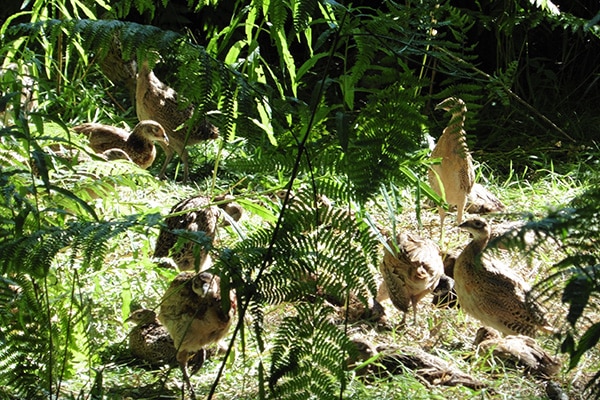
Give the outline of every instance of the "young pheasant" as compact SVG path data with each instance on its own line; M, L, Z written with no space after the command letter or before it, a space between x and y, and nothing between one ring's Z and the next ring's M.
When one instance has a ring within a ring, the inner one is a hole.
M141 65L137 75L136 98L136 112L139 120L150 119L157 121L164 127L170 141L169 146L161 145L166 155L165 161L159 173L161 179L165 177L165 171L175 152L179 155L184 167L184 182L188 181L189 173L188 151L184 148L188 145L193 145L211 139L216 139L219 135L217 127L204 119L189 127L183 125L192 118L194 111L193 105L183 109L179 105L177 92L159 80L149 67L145 60Z
M406 233L397 236L397 245L388 240L388 247L392 249L397 248L396 254L391 253L386 246L384 250L384 256L380 266L383 281L379 289L377 300L382 301L388 296L396 308L404 312L403 324L409 307L412 303L414 320L416 320L416 305L424 296L432 292L437 285L444 271L443 262L437 245L431 240L422 238L414 234Z
M166 328L173 339L177 353L176 358L181 368L184 380L190 391L191 397L196 398L186 370L190 354L197 352L204 352L205 346L218 341L226 335L230 327L235 312L236 304L233 291L227 294L229 307L225 309L221 298L220 287L220 278L207 272L196 273L190 272L181 272L172 282L162 298L158 319Z
M195 270L202 271L210 267L210 257L206 248L212 244L215 236L219 218L223 212L236 221L240 219L243 211L238 203L231 201L225 202L218 205L211 205L210 197L199 195L181 201L172 208L169 216L165 219L166 225L160 232L155 246L154 257L158 258L170 256L180 270ZM203 245L190 240L177 250L171 251L177 242L179 235L173 231L178 229L193 232L204 232L208 241ZM232 196L219 196L215 198L215 202L221 202L227 199L231 200Z
M428 173L429 183L433 190L449 204L457 206L457 224L461 223L468 196L474 184L475 176L472 159L466 141L464 126L465 114L467 110L464 100L454 97L450 97L438 104L435 108L451 112L452 116L448 125L443 132L431 154L432 159L441 159L441 164L432 165ZM442 207L438 207L442 230L446 212Z
M169 145L169 140L162 126L157 122L150 120L143 120L136 125L130 133L125 130L120 128L108 125L96 123L86 123L78 125L73 128L76 132L86 134L89 138L90 147L97 153L110 157L112 153L119 154L122 159L123 157L121 153L114 149L119 149L126 153L130 160L136 164L141 168L146 169L151 166L155 159L156 155L155 141L164 145Z
M521 335L510 335L503 338L495 331L485 327L482 327L478 329L474 343L477 347L478 352L488 353L508 364L512 364L524 368L526 372L545 378L549 378L558 373L561 366L559 361L549 354L530 337Z
M455 288L461 308L487 326L494 328L506 335L526 335L534 338L538 329L548 332L554 332L553 328L548 323L540 306L530 298L531 287L519 276L498 260L482 254L490 238L490 227L486 221L480 218L473 218L462 223L459 227L471 233L473 238L456 260L454 270Z
M129 347L133 356L145 361L151 365L173 364L176 360L176 351L173 340L166 329L158 320L155 312L148 309L138 309L130 314L129 318L124 322L131 322L137 325L130 331L129 338Z
M501 212L505 210L504 204L492 193L484 186L475 182L468 196L466 206L467 213L482 214L497 212Z

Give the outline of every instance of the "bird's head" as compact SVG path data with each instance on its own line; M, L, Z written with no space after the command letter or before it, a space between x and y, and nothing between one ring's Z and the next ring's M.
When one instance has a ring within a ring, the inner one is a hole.
M496 340L500 338L500 337L499 333L491 328L485 327L480 327L476 333L476 336L474 342L475 345L479 345L481 343L486 340Z
M465 102L461 99L457 97L449 97L438 104L436 105L435 110L441 110L455 112L453 111L458 111L465 106Z
M440 278L438 283L432 292L434 295L441 296L445 295L451 292L454 287L454 280L446 275L444 273Z
M218 276L212 274L207 272L201 272L196 275L193 279L192 284L192 288L195 293L202 298L208 295L214 295L218 293L219 289L220 280Z
M206 140L217 139L219 136L219 129L206 119L201 122L199 126L198 137L201 139Z
M137 325L141 325L152 322L156 319L156 314L153 310L145 309L139 309L132 312L129 317L124 322L132 322Z
M145 136L152 140L152 141L163 142L168 145L169 143L169 139L164 129L161 124L155 121L151 120L144 120L139 122L134 129L134 131L141 130Z
M489 237L490 233L490 227L488 223L484 219L476 217L468 220L460 224L459 228L467 231L471 233L475 239L483 237Z
M225 217L224 225L229 225L229 219L238 222L243 214L243 209L241 205L233 200L235 200L234 196L228 195L221 195L216 197L215 197L214 201L217 203L218 207L224 211L228 215L223 217Z

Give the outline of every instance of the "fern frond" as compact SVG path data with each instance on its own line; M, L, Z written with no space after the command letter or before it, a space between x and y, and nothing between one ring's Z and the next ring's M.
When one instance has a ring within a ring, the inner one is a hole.
M419 111L420 107L414 100L413 95L399 86L394 86L371 96L368 104L357 121L357 129L354 138L350 140L349 149L345 157L349 178L354 186L359 201L363 201L370 196L374 195L373 187L389 180L402 179L400 168L403 164L411 159L412 154L422 147L424 119Z
M279 2L270 2L268 11L269 21L273 24L273 28L279 31L283 31L289 12L287 4L284 2Z
M321 307L317 304L299 303L296 308L297 315L285 318L278 330L272 353L271 375L269 381L269 385L273 393L277 398L286 399L310 398L333 399L339 395L339 382L344 380L345 362L352 349L351 343L343 331L329 322L329 310L325 307Z
M52 347L60 348L64 343L64 331L60 323L56 323L50 320L54 314L64 316L64 314L47 303L41 292L44 284L34 279L28 278L24 275L17 275L12 280L3 279L0 283L0 292L12 291L15 295L8 304L3 304L8 312L0 313L0 329L7 340L0 350L0 382L5 385L10 384L19 395L29 398L38 398L43 393L50 393L56 383L60 366L65 362L64 352L57 351Z
M300 33L308 27L310 20L314 17L314 13L318 8L318 4L317 0L301 0L296 2L293 16L294 24L294 29L296 33Z

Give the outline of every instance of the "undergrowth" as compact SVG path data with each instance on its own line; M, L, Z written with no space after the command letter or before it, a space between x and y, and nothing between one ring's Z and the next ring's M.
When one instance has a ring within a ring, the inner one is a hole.
M370 324L349 326L349 336L380 344L393 344L402 347L418 346L429 350L490 386L479 391L463 387L433 386L426 384L409 371L402 375L366 379L353 371L348 371L348 385L343 397L368 399L431 398L541 398L545 396L544 382L515 369L497 363L490 367L482 357L476 357L472 342L479 325L475 320L456 309L437 309L431 304L429 295L420 304L416 324L410 318L406 327L397 325L402 316L389 302L384 304L392 331L379 331ZM118 246L111 247L101 271L83 277L97 306L92 325L102 339L93 345L101 349L102 363L89 372L87 386L98 380L98 374L102 374L102 392L107 399L115 399L127 396L134 398L178 398L181 379L178 368L150 370L136 366L128 355L126 347L127 333L131 327L123 324L130 307L156 307L172 273L159 270L149 261L157 231L151 230L144 233L132 233L118 240ZM496 222L542 216L549 205L553 207L568 203L586 185L572 177L560 176L547 170L537 172L538 180L532 181L513 175L508 179L486 174L488 188L499 195L508 207L506 214L489 216ZM249 331L253 321L250 315L245 322L246 327L244 339L238 338L226 366L221 382L214 399L253 399L257 398L260 362L267 362L274 349L269 346L262 352ZM566 367L568 359L559 353L560 342L550 337L542 337L539 342L548 352L562 359L563 367L556 379L574 399L583 398L583 386L591 371L600 366L600 354L595 350L590 352L578 367L570 372ZM526 258L517 253L506 258L518 263L517 269L531 282L537 282L544 270L559 258L559 253L545 252ZM151 204L162 204L158 211L166 213L173 202L199 190L195 187L161 183L158 190L143 195L153 199ZM266 307L264 314L264 343L275 343L278 326L295 311L288 303ZM200 372L192 378L198 394L207 393L223 360L220 354L205 364ZM400 228L413 226L416 214L414 193L405 192L400 200L405 209L396 217ZM426 207L422 211L423 233L437 239L439 223L437 213ZM459 249L469 241L468 236L451 227L446 238L447 249ZM262 217L249 211L240 222L240 230L250 232L263 222ZM221 229L218 247L232 246L240 238L231 230ZM75 379L65 382L64 393L80 391L83 372ZM377 211L383 201L378 198L379 207L371 207L374 217L389 229L388 216ZM270 198L245 195L250 202L268 202ZM551 315L552 320L560 321L560 312L555 308ZM135 197L119 200L135 203Z
M474 357L472 339L478 324L458 310L437 310L426 300L420 304L417 321L398 327L399 314L387 303L389 331L337 321L322 296L355 296L365 304L377 292L381 231L415 230L434 239L440 237L439 219L431 202L441 203L424 179L429 165L426 136L438 136L447 120L431 110L441 98L458 95L468 103L467 132L478 166L477 177L508 206L506 212L488 216L492 222L525 221L524 228L502 242L508 249L497 253L537 287L563 337L543 339L545 349L560 356L565 364L556 381L575 398L583 398L586 384L598 367L597 341L598 237L597 118L592 110L596 100L598 17L553 12L548 2L478 2L470 9L439 1L387 2L380 7L308 0L289 2L198 2L193 9L166 10L175 3L124 0L115 5L100 1L38 0L23 3L24 11L8 17L0 28L2 71L0 146L0 304L0 396L7 398L178 398L181 374L175 369L147 370L130 358L126 346L129 328L121 322L137 307L155 308L176 271L160 268L151 260L156 238L173 203L193 194L233 194L247 212L239 223L220 228L212 254L223 283L236 287L239 316L229 335L227 357L217 353L192 380L199 392L211 398L369 398L541 397L544 384L515 370L485 366ZM85 141L68 127L84 121L98 121L126 127L135 125L130 75L114 76L105 61L112 60L129 72L134 62L159 61L154 70L195 108L194 118L207 116L220 129L221 139L190 148L193 185L176 183L180 165L172 162L166 174L176 180L162 183L154 178L163 156L146 172L126 162L105 163L89 151ZM369 379L345 368L346 357L354 354L349 338L358 336L379 343L421 347L455 364L489 386L482 390L427 385L412 373ZM459 250L469 239L454 226L447 226L441 248ZM532 58L540 43L555 43L557 33L563 45L558 55ZM531 251L525 240L529 234L539 240ZM168 10L177 22L160 20ZM481 51L480 41L496 52ZM586 393L598 396L599 384Z

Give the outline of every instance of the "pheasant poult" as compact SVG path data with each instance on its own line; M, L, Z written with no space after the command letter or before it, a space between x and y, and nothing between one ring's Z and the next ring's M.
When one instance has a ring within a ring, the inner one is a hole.
M220 290L220 278L207 272L196 273L190 272L181 272L172 282L162 298L158 319L166 328L173 339L177 353L176 358L181 368L184 380L191 393L191 397L196 398L186 370L190 354L197 352L204 352L207 345L218 341L226 335L230 327L235 312L236 304L233 292L226 294L229 300L227 304L228 308L223 307Z
M501 338L497 332L485 327L481 327L477 332L474 344L477 346L478 353L491 353L494 357L499 359L506 363L513 364L516 366L524 368L526 372L545 378L549 378L555 375L559 372L561 366L559 361L549 354L530 337L521 335L511 335Z
M213 201L222 203L217 205L212 204L210 197L199 195L182 200L171 209L170 214L165 220L166 227L161 229L155 248L154 257L158 258L170 256L180 270L195 270L202 271L210 267L210 255L203 245L190 240L177 250L171 251L179 237L173 230L186 230L192 232L204 232L207 239L206 245L210 247L214 240L219 219L223 212L236 221L240 219L243 211L241 206L237 203L232 201L233 196L218 196Z
M492 193L484 186L475 182L468 196L466 206L466 210L468 213L483 214L505 211L505 205Z
M166 155L165 161L159 173L159 178L164 178L166 169L175 152L180 156L184 169L184 183L189 179L189 166L188 153L185 147L199 143L206 140L215 139L219 136L218 129L204 118L191 127L184 126L185 123L193 117L194 109L193 105L183 109L178 102L178 96L176 91L160 81L149 67L145 60L141 65L137 75L136 98L136 112L139 120L150 119L157 121L163 126L169 139L169 146L161 145Z
M129 347L133 356L145 361L151 365L174 364L176 360L176 350L174 346L174 342L166 328L159 322L154 311L147 309L138 309L130 314L129 318L124 322L131 322L137 325L130 331L129 338Z
M490 227L486 221L480 218L473 218L462 223L459 227L471 233L473 238L456 260L454 270L455 288L461 308L487 326L494 328L506 335L526 335L534 338L538 329L548 332L554 332L553 328L548 323L540 306L530 297L531 287L519 276L498 260L482 253L490 239Z
M117 35L113 35L111 42L105 49L101 49L98 53L107 55L98 59L98 64L103 74L112 82L115 87L125 88L130 96L130 100L135 101L136 81L136 63L132 60L125 60L123 56L122 45Z
M384 280L379 289L377 300L382 301L388 296L396 308L404 312L403 323L410 306L412 303L414 320L416 320L416 305L424 296L432 292L437 285L444 271L443 262L437 245L432 241L410 233L405 233L397 236L396 243L388 240L388 246L384 248L384 256L380 266L380 271ZM394 250L396 254L389 251L388 247Z
M89 138L89 144L93 151L102 155L106 154L108 159L112 153L120 155L119 159L124 157L118 150L126 153L130 160L136 164L141 168L146 169L151 166L155 159L156 153L155 142L168 146L169 140L162 126L157 122L150 120L143 120L136 125L131 132L125 130L120 128L108 125L96 123L85 123L74 127L74 131L86 134Z
M455 97L450 97L438 104L435 108L448 111L452 114L449 124L444 130L431 154L432 159L441 159L441 164L432 165L428 173L429 183L433 190L449 204L457 206L457 224L461 223L468 196L474 184L475 176L472 159L466 141L466 133L464 129L464 120L467 109L463 100ZM438 207L442 229L446 212L442 207Z

